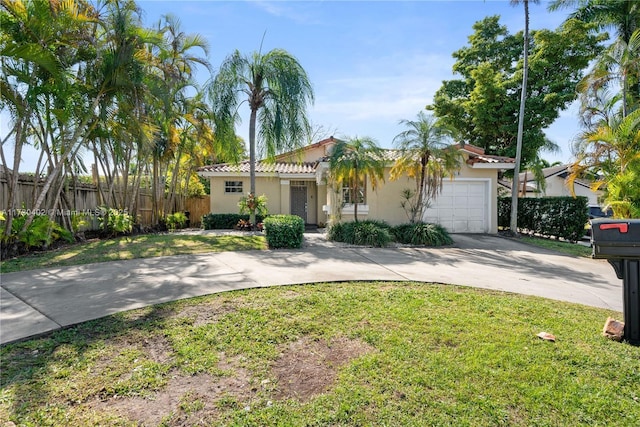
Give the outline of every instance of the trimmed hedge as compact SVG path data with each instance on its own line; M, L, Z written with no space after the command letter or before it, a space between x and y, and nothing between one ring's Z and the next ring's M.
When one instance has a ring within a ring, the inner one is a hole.
M268 246L273 249L278 248L301 248L303 240L305 228L304 221L301 217L294 215L272 215L264 219L263 225Z
M202 226L204 230L223 229L234 229L240 220L249 221L249 214L234 214L236 213L218 214L210 213L202 216ZM263 222L264 217L256 214L256 222Z
M552 236L572 241L579 241L585 235L585 226L589 220L588 201L586 197L580 196L575 198L571 197L518 198L518 227L520 231L547 236ZM511 197L498 198L498 226L505 228L510 228L511 202Z

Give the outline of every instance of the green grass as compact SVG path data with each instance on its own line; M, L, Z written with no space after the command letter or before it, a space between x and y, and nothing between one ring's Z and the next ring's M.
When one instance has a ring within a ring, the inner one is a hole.
M266 249L266 241L263 235L220 235L210 234L200 235L170 234L152 234L133 236L128 236L104 240L98 240L67 246L54 250L17 257L3 261L0 267L0 272L4 273L42 268L88 264L89 263L174 255L193 254L211 252L232 251Z
M355 282L255 289L186 300L114 315L34 339L0 348L0 426L9 421L28 426L138 425L136 417L108 406L105 402L141 411L151 408L161 417L160 425L187 425L201 419L202 425L273 426L333 425L338 426L441 426L450 425L475 426L640 425L640 348L602 338L601 330L607 316L620 317L619 313L539 298L453 286L412 283ZM329 343L349 339L363 343L371 350L342 366L324 392L302 402L293 396L278 397L282 387L274 373L274 366L287 346L304 338L310 342ZM217 395L208 395L201 386L208 381L225 384ZM535 337L542 330L556 335L557 342L547 342ZM173 404L162 404L161 394L174 390ZM175 388L177 377L191 381L191 387Z
M592 253L592 248L578 244L543 238L535 237L522 236L519 240L525 243L567 254L579 257L591 257Z

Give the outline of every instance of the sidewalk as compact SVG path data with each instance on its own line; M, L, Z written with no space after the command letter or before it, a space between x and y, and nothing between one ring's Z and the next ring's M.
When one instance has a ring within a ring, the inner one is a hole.
M325 240L323 234L307 232L303 249L230 252L130 260L5 274L0 277L0 343L6 343L127 310L179 299L233 290L280 285L356 280L422 281L462 285L533 295L613 310L622 312L622 283L606 261L570 257L497 236L479 235L453 235L455 245L444 248L365 248L334 244Z

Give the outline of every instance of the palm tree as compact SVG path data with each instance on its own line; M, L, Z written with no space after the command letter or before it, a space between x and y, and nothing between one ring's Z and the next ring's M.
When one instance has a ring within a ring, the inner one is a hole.
M364 201L360 195L360 182L366 182L367 176L374 191L377 186L378 180L384 181L385 160L383 151L374 140L368 137L356 138L345 140L340 140L333 146L329 161L329 173L331 181L340 188L349 187L349 194L354 207L354 220L358 222L358 205Z
M516 155L512 191L512 201L510 225L510 230L513 235L517 235L518 191L518 181L522 151L524 123L525 108L528 71L528 56L529 34L529 2L538 3L538 0L510 0L510 4L517 5L522 1L524 6L525 18L525 23L523 49L523 74L517 135Z
M544 145L541 148L539 152L537 152L535 157L525 164L524 182L522 184L523 192L523 196L526 196L526 187L528 180L527 174L531 170L538 192L543 193L546 191L546 179L544 175L543 169L561 164L561 162L557 161L551 164L540 156L540 152L544 151L552 153L557 153L561 150L557 144L547 138Z
M623 117L620 113L608 115L608 121L602 121L596 129L585 131L581 136L576 148L576 161L572 164L571 173L567 179L571 189L574 181L585 174L588 170L599 171L600 179L593 184L594 189L604 188L605 194L605 202L613 206L616 217L626 215L616 210L616 203L631 203L636 211L640 213L640 186L634 180L640 172L640 153L637 149L640 145L640 108Z
M306 112L306 106L314 101L314 94L306 72L295 57L281 49L274 49L263 55L259 50L248 57L236 51L225 59L217 75L211 84L209 94L214 113L216 129L216 139L223 144L236 142L235 125L239 120L238 111L240 104L246 101L250 109L249 130L250 192L255 197L256 131L267 158L273 158L276 153L303 145L310 128ZM255 210L250 213L250 223L255 224Z
M631 109L633 102L638 100L638 94L636 91L636 96L629 99L631 82L636 81L640 76L640 29L634 32L627 43L621 38L619 38L603 52L597 60L589 74L583 79L578 87L578 91L583 94L582 99L584 103L597 96L599 90L607 87L611 81L619 81L621 89L621 105L623 117L627 115Z
M560 9L575 8L574 12L569 15L568 19L575 19L596 24L596 31L611 29L615 30L617 37L621 38L625 43L629 43L632 35L636 30L640 29L640 2L630 0L553 0L547 8L551 11L555 11Z
M156 67L158 75L152 81L152 87L157 101L155 116L159 131L155 141L152 172L153 187L152 198L154 221L158 219L168 212L175 198L173 186L169 188L171 195L162 203L164 188L160 181L161 176L166 177L170 168L169 163L173 160L179 164L184 140L183 130L188 127L185 117L189 114L190 98L186 95L189 88L199 89L194 81L195 68L199 65L207 70L211 68L207 58L209 47L207 41L198 34L187 34L181 31L181 21L171 14L163 16L157 27L157 32L163 36L163 43L152 51L156 58ZM193 51L201 51L205 56L197 56Z
M627 83L631 77L636 85L640 77L640 72L636 64L632 72L628 67L631 63L628 52L636 50L635 54L637 59L637 41L632 40L639 37L633 33L640 31L640 2L631 0L554 0L549 6L550 11L569 8L576 8L567 19L578 19L582 21L595 24L595 30L600 31L612 29L615 33L614 41L599 60L600 65L607 64L604 73L608 74L612 62L617 62L620 69L620 77L622 89L622 106L625 115L629 113L628 102L629 89ZM610 79L603 75L601 68L599 73L597 65L590 78L597 77L593 83ZM640 99L640 94L636 91L631 94L633 103Z
M413 194L416 199L408 210L410 222L413 223L423 218L424 210L428 207L431 200L436 198L442 187L443 178L459 168L459 152L448 147L443 141L451 137L451 130L439 125L432 116L427 116L422 110L415 121L403 120L399 122L409 128L397 135L394 139L394 143L401 153L391 170L391 180L397 179L406 174L416 181L416 192L408 191L407 193L409 199Z
M37 140L44 152L53 153L56 164L49 163L51 171L22 230L29 226L48 191L65 167L69 166L80 144L74 144L89 121L74 122L77 104L84 102L84 93L73 85L73 76L80 68L85 56L92 56L85 48L90 37L87 30L88 23L95 22L95 12L92 6L84 2L57 2L1 1L0 6L0 18L3 28L3 35L0 39L0 54L2 58L3 72L0 81L0 109L8 109L12 117L11 129L3 143L11 136L14 140L14 162L10 173L0 144L0 156L11 181L9 188L8 213L5 229L7 237L11 232L12 222L22 146ZM92 111L91 107L85 109Z

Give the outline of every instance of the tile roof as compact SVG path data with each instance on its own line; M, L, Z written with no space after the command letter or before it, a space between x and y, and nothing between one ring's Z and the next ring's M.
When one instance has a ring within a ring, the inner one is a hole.
M500 164L504 163L511 164L515 164L515 160L516 159L504 156L486 155L478 155L474 156L470 155L469 160L468 158L467 163L471 165L479 163L492 164Z
M541 170L545 179L547 179L556 176L562 179L566 180L570 173L571 165L569 164L564 164L548 167ZM574 184L584 186L582 187L590 188L593 181L585 178L577 178L574 180ZM527 177L527 181L531 182L531 181L535 180L535 174L531 171L526 171L521 173L519 175L519 181L522 182L525 177L525 172Z
M290 174L315 174L317 162L290 163L288 162L267 162L261 161L256 164L256 173ZM250 173L250 166L249 161L244 161L237 164L226 163L204 166L198 169L199 172L226 173Z
M485 154L485 150L483 148L479 147L469 144L457 144L452 147L456 147L459 149L468 153L470 158L467 160L467 164L472 165L480 163L487 164L515 164L515 159L510 157Z
M259 161L256 165L256 173L281 174L315 174L319 163L328 161L328 157L321 158L314 162L291 162L279 161L284 155L277 157L275 162ZM479 163L484 164L511 164L515 163L515 159L509 157L489 155L484 154L484 149L469 144L461 145L460 144L452 146L466 152L469 156L467 163L471 166ZM227 163L204 166L198 169L198 172L209 173L230 174L249 173L250 169L249 161L246 160L237 164ZM395 149L384 149L383 152L384 161L393 162L400 158L402 151ZM335 139L329 138L314 144L303 148L303 149L329 143L333 143Z

